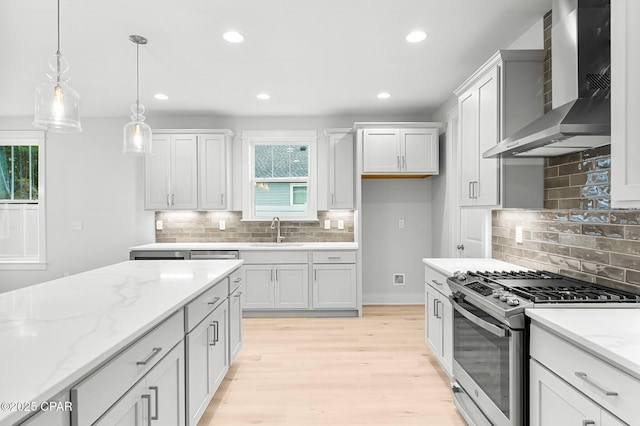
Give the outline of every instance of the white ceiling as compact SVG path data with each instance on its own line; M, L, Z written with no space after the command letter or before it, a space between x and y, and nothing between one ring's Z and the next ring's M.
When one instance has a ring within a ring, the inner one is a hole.
M61 0L62 52L71 65L70 84L82 95L82 117L126 116L135 98L135 45L127 39L131 33L149 38L149 44L140 48L141 80L141 99L150 115L154 113L260 116L366 114L429 114L449 99L453 90L498 49L507 47L552 7L550 0L149 0ZM0 116L28 116L33 114L34 88L44 78L48 62L56 50L56 0L1 0L0 8ZM424 29L430 36L424 43L410 44L403 39L412 29ZM245 35L245 43L231 44L222 39L222 34L232 28ZM163 102L153 99L152 94L164 92L171 98ZM262 91L272 95L270 101L259 101L255 96ZM381 91L391 92L392 98L382 101L375 97Z

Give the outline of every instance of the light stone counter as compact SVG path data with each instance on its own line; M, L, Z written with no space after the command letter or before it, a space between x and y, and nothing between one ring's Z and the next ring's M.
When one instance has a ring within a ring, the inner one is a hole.
M238 250L242 251L257 250L281 250L288 251L311 250L357 250L359 245L355 242L319 242L297 243L253 243L245 242L243 243L155 243L131 247L130 250L150 250L154 251L171 250Z
M94 369L168 317L215 283L239 267L243 261L235 260L196 260L192 261L129 261L21 289L0 294L0 402L43 402L76 383ZM13 424L30 413L22 412L0 411L0 426Z
M530 269L491 258L422 258L423 263L429 266L448 277L453 276L456 271L466 272L471 271L526 271Z
M542 308L526 309L527 316L571 342L640 380L640 306L636 308L576 308L572 309L552 308L546 309Z

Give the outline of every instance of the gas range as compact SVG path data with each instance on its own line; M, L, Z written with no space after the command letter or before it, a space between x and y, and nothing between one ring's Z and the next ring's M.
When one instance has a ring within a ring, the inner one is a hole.
M505 319L509 326L519 328L523 327L523 319L519 314L523 313L525 308L561 306L566 307L572 306L577 307L583 304L612 304L623 303L636 304L640 303L640 296L621 290L609 288L601 285L544 271L469 271L465 273L457 273L447 280L454 297L464 297L499 320Z

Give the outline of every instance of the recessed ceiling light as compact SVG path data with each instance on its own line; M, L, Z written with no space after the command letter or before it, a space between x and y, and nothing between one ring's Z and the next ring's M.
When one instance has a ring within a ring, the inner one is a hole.
M256 97L261 100L266 100L270 99L270 95L266 93L261 93L256 96Z
M239 43L244 41L244 36L238 32L234 31L228 31L223 34L223 38L227 41L231 43Z
M154 98L158 100L167 100L170 98L167 95L160 93L154 95Z
M377 98L382 99L386 99L392 97L390 96L392 95L387 92L382 92L377 95Z
M427 34L424 31L418 30L414 31L413 31L406 36L407 43L408 42L413 43L417 43L423 41L427 38Z

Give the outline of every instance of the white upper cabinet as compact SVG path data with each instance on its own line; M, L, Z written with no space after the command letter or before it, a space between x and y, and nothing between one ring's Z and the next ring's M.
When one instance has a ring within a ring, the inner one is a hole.
M458 98L459 124L458 163L460 179L458 186L460 206L487 206L533 208L543 206L543 165L541 159L484 159L481 154L543 114L542 81L544 52L537 50L517 51L499 51L454 92Z
M328 209L354 209L354 137L351 129L328 129L324 131L328 138L329 146L329 192Z
M153 136L153 155L145 157L145 208L158 210L177 209L197 209L197 154L196 135L157 134Z
M194 210L229 210L231 205L230 200L232 140L233 133L228 130L201 131L193 130L158 130L153 134L153 154L145 158L145 208L151 210L167 210L171 209Z
M229 210L231 203L231 192L230 188L231 178L231 156L232 144L230 132L226 132L221 134L204 134L198 135L198 182L199 186L198 203L198 208L206 210Z
M629 0L616 0L611 3L611 70L612 78L611 113L611 151L612 159L611 194L612 208L640 208L640 169L637 164L640 157L640 120L640 79L640 27L637 23L640 18L640 2Z
M435 175L439 173L438 163L439 149L438 138L439 132L438 128L364 128L363 133L362 149L363 153L363 174L390 174Z

